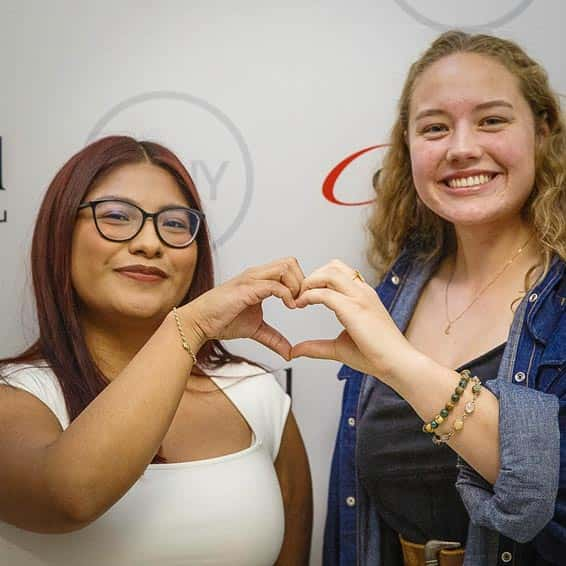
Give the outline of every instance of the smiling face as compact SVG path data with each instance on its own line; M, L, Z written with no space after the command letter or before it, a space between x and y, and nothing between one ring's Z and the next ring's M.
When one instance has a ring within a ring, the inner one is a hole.
M157 235L152 221L147 219L140 233L134 239L124 242L113 242L105 239L97 232L91 207L79 211L73 235L71 259L71 274L73 286L80 300L81 317L88 317L93 320L114 322L126 318L147 319L157 324L186 294L191 284L197 260L197 246L196 241L186 248L171 248L162 243ZM136 163L121 166L104 175L87 194L83 202L112 197L130 201L148 212L156 212L168 206L188 206L187 199L173 176L162 168L149 163Z
M457 226L474 226L519 219L521 210L533 188L535 173L535 123L530 107L520 91L517 79L503 66L490 57L469 53L458 53L443 58L431 65L416 81L410 104L407 137L411 159L413 179L418 195L426 206L441 217Z

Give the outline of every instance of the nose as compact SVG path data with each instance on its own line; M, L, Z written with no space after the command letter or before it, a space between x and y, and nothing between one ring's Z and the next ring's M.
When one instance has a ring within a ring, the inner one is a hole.
M143 227L136 237L129 241L129 249L131 254L138 255L142 255L149 258L152 257L161 257L163 250L163 245L157 234L154 224L151 218L146 218Z
M446 154L447 161L455 164L462 163L467 163L479 159L482 155L483 151L473 130L467 126L462 125L455 129L449 141L449 145Z

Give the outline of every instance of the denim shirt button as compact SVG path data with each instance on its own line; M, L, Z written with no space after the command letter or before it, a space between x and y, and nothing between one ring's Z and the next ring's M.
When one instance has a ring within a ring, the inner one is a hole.
M356 503L356 499L352 496L350 496L346 498L346 502L347 506L352 507L354 507Z
M501 554L501 561L505 563L510 563L513 557L511 553L507 551L506 551Z
M395 285L398 285L400 281L400 279L397 275L393 275L391 278L391 282Z
M531 303L535 302L538 298L538 294L536 293L532 293L529 297L529 302Z
M357 420L353 417L349 417L347 422L350 427L355 427L356 421Z
M518 371L514 376L515 381L519 383L523 382L525 380L526 376L524 372Z

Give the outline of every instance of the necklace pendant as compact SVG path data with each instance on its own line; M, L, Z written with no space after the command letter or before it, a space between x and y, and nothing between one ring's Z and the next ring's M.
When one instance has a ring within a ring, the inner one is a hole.
M448 323L445 329L444 328L444 333L445 335L449 335L450 334L451 324L452 323Z

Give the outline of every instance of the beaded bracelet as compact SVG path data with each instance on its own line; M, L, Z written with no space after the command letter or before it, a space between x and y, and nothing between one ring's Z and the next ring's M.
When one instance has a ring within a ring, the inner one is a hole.
M440 445L447 442L458 432L462 430L466 419L473 414L476 406L476 402L482 388L481 382L479 378L475 376L471 378L472 384L472 392L473 396L472 400L466 403L463 414L453 422L452 427L450 431L439 435L435 433L432 434L432 440L435 445Z
M455 407L468 384L471 378L471 374L469 370L465 369L460 373L460 379L459 383L451 397L450 401L445 406L430 422L424 424L422 428L423 432L430 434L434 434L435 429L447 418L449 414Z

